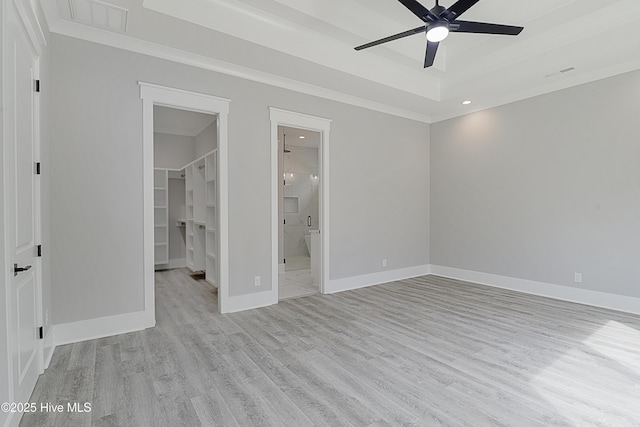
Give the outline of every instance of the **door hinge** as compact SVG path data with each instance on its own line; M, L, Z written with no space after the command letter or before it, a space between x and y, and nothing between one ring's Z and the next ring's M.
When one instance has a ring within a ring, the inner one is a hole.
M40 175L41 173L41 164L40 162L36 162L35 165L35 174Z
M44 337L44 329L41 325L38 329L39 339L43 339Z
M34 82L34 88L35 92L39 93L40 91L40 80L38 79L37 78Z
M283 264L286 264L286 259L283 259Z
M283 222L283 224L287 225L286 224L286 219L284 219Z
M37 257L42 257L42 245L37 245Z

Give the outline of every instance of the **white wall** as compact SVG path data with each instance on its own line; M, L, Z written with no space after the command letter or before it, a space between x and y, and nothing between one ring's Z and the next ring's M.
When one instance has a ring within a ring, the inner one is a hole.
M633 72L435 124L431 128L431 260L432 264L617 294L639 297L640 257L640 129L638 122L640 107L640 72ZM574 284L574 272L582 272L582 284Z
M158 168L179 169L183 167L197 158L196 153L196 141L194 137L176 135L160 133L155 132L154 135L154 167Z
M217 147L217 122L215 119L211 124L195 137L195 158L198 158L206 154L211 151Z
M57 259L53 271L56 323L142 310L142 188L141 159L142 108L137 81L143 81L230 98L229 131L229 178L230 294L234 296L269 290L271 286L270 143L269 106L333 119L331 131L331 207L330 278L336 279L382 271L381 258L389 258L387 270L429 264L428 226L429 208L429 125L183 65L60 36L52 36L52 75L56 108L53 112L52 147L52 238ZM262 286L254 288L254 276L262 276Z

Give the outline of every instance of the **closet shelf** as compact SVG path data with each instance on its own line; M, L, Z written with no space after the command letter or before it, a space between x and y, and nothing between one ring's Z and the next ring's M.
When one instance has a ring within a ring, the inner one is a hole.
M162 169L154 168L154 260L154 265L163 265L168 263L169 230L168 226L169 222L168 213L168 169Z
M218 263L217 256L218 246L217 233L211 228L216 226L217 213L216 198L218 194L217 181L217 151L213 150L185 166L185 189L186 197L185 202L187 223L186 232L188 236L186 240L187 251L186 258L188 267L194 271L204 270L206 274L206 280L211 283L215 283L218 273Z

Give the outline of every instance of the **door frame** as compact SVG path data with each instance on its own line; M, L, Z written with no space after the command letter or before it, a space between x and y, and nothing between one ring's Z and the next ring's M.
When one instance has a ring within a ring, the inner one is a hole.
M228 206L228 127L229 99L139 81L140 95L143 101L143 206L144 290L144 310L147 321L155 323L154 232L154 185L153 181L154 155L153 109L154 105L216 115L218 125L218 188L217 231L219 245L218 262L218 276L216 280L218 287L218 312L223 313L228 312L229 290L229 263Z
M298 128L317 132L321 134L319 150L319 168L320 172L319 187L319 223L321 248L320 253L320 292L326 295L330 274L329 252L330 231L329 222L329 174L330 170L329 166L330 126L332 120L291 111L269 107L271 130L271 203L272 283L272 300L278 302L279 266L279 216L278 212L279 200L278 186L282 179L279 175L279 161L278 126L284 126Z

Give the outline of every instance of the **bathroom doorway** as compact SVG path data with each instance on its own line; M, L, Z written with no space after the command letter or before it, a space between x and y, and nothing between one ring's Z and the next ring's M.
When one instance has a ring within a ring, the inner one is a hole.
M320 249L319 234L319 164L321 132L286 126L278 126L279 151L281 155L282 182L279 190L281 206L282 227L280 227L279 251L281 262L279 269L279 299L285 299L319 292L319 253Z
M331 120L274 108L270 108L271 131L272 209L272 284L272 296L276 301L320 292L325 294L325 287L329 277L329 155L329 137Z

